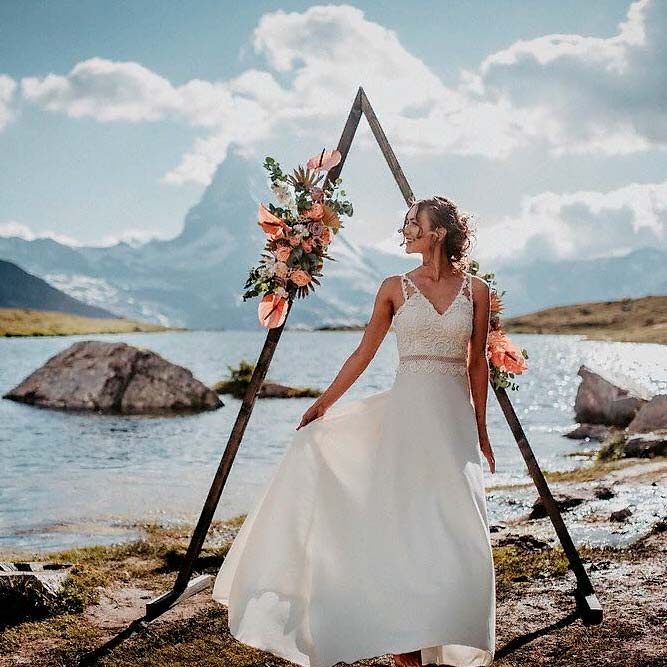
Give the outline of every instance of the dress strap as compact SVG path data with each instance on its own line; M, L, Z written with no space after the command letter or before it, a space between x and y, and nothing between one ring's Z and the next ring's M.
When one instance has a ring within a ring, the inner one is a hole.
M464 272L464 277L463 284L461 289L461 293L465 296L468 301L472 301L471 289L470 291L471 281L471 276L468 272Z
M400 274L400 280L401 288L404 300L407 300L408 297L407 292L405 286L405 280L409 280L409 278L404 274Z

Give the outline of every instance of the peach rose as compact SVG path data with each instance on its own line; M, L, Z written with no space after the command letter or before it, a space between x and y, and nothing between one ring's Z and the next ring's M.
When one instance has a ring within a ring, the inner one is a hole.
M280 245L275 251L275 255L276 259L280 262L286 262L290 256L292 248L290 246Z
M330 244L332 239L332 233L328 227L325 227L323 231L320 235L320 239L323 244L326 245Z
M324 209L322 204L316 201L309 209L305 211L303 215L309 219L315 221L320 221L324 216Z
M308 253L312 252L313 246L313 242L312 238L305 238L301 240L301 245L304 251L304 252Z
M301 269L297 269L291 273L290 278L291 281L298 286L302 287L308 284L311 280L311 275L306 271Z
M508 339L503 331L499 329L488 334L488 357L490 362L497 368L502 371L519 374L527 369L527 365L520 349L518 348Z

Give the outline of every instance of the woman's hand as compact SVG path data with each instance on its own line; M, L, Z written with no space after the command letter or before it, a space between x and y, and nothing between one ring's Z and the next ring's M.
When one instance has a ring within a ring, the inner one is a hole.
M329 406L323 403L315 401L306 411L303 415L299 424L296 428L297 431L302 427L306 425L310 422L324 415L327 410Z
M485 434L479 437L480 446L481 450L489 465L490 471L493 474L495 474L495 458L494 453L487 434Z

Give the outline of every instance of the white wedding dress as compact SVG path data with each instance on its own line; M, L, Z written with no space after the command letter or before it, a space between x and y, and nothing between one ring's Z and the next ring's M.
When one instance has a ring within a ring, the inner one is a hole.
M247 515L217 575L212 596L227 607L230 633L239 641L307 667L329 667L336 663L421 649L421 663L470 667L491 665L495 643L495 578L488 526L481 454L466 365L467 348L472 329L471 275L467 272L450 307L441 315L405 273L400 276L404 299L393 320L400 359L391 388L336 406L297 431L253 510Z

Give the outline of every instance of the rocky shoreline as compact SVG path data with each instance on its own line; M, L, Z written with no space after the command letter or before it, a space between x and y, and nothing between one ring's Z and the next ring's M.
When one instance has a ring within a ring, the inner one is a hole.
M577 479L575 471L550 485L557 497L577 499L564 505L564 514L605 611L603 625L586 627L574 616L573 579L550 524L533 505L536 494L531 485L489 490L489 494L503 493L515 501L524 492L526 500L514 519L491 527L497 578L498 667L522 665L576 666L592 663L599 667L618 665L621 652L626 664L641 667L667 665L667 643L661 630L667 618L664 585L667 569L667 519L664 498L647 511L634 509L629 516L612 519L628 492L641 489L644 498L667 487L667 458L608 463L596 468L594 478ZM83 653L100 645L143 614L146 601L171 587L189 540L191 526L158 526L153 524L132 526L144 535L138 540L110 546L87 547L48 554L0 554L0 561L24 559L74 563L71 582L56 613L40 620L25 620L0 629L0 667L30 664L36 667L77 665ZM212 602L208 590L169 611L151 626L149 631L124 642L99 663L105 666L190 664L232 667L253 664L287 667L289 663L241 644L228 634L225 609ZM215 574L246 515L214 524L196 569ZM358 661L358 665L392 665L390 655ZM610 537L607 544L597 538L604 533ZM577 526L593 527L593 531L578 531Z

